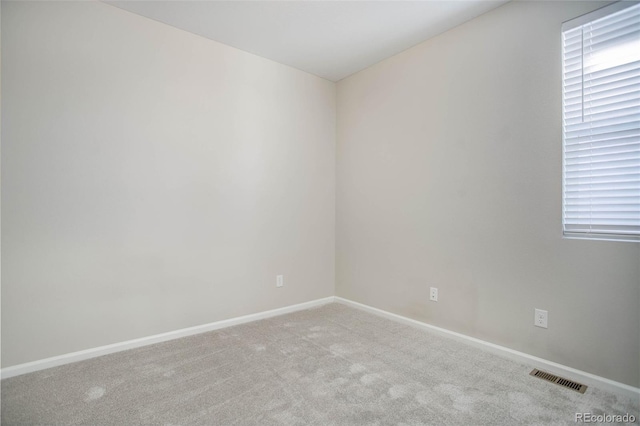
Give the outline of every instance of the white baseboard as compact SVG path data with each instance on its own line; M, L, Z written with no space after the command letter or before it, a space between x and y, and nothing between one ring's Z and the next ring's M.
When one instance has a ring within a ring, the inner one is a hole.
M334 296L324 298L285 307L214 322L155 335L117 343L84 350L26 363L8 367L0 370L0 378L3 379L58 366L122 351L193 335L281 315L314 307L334 302Z
M640 388L631 386L589 373L482 340L425 323L363 304L339 297L330 296L325 298L315 300L285 307L178 330L80 351L4 368L0 370L0 378L3 379L113 353L215 330L311 308L334 302L341 303L398 322L445 335L518 362L578 381L588 385L634 398L640 397Z
M496 354L533 367L580 382L589 386L593 386L604 390L634 398L640 397L640 389L632 386L563 365L492 343L425 323L350 300L336 296L335 301L391 320L438 333L489 351Z

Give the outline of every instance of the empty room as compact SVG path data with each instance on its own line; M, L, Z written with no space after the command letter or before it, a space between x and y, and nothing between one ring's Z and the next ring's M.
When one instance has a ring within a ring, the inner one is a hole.
M640 3L633 1L452 0L448 1L57 1L1 0L1 425L487 425L638 424L640 420Z

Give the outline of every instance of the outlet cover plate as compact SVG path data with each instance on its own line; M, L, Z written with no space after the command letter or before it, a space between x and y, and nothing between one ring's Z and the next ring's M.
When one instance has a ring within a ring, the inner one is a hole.
M535 309L534 324L535 326L543 328L548 328L548 311L539 309Z

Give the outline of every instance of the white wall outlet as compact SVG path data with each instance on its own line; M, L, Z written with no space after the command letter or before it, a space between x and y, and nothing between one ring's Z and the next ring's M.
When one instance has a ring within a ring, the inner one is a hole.
M283 275L277 275L276 280L276 287L283 287Z
M433 301L437 302L438 300L438 288L432 287L430 289L430 300Z
M548 328L548 311L539 309L535 309L534 325L538 327L544 328Z

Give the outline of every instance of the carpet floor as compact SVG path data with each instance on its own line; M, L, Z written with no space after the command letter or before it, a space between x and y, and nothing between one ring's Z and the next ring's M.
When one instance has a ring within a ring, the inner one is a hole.
M638 400L591 387L583 394L529 376L530 367L434 333L401 324L336 303L312 309L131 350L2 380L2 425L134 425L143 424L176 425L526 425L575 424L575 413L610 414L631 414L640 417Z

